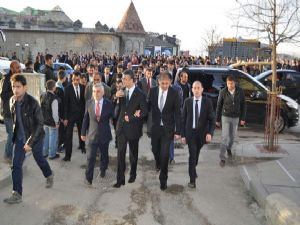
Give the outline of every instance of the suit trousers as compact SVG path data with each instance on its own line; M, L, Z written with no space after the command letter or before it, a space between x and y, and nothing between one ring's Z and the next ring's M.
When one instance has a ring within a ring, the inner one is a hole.
M80 141L80 147L83 148L85 147L85 143L81 140L80 136L81 136L82 118L78 118L74 120L69 120L67 126L66 131L65 148L65 156L67 159L71 159L72 153L72 144L73 134L73 130L75 123L76 123L78 130L78 137Z
M187 141L189 153L189 170L190 182L194 183L196 179L197 175L196 170L196 166L198 165L198 161L201 148L202 148L203 144L200 137L199 133L194 130L192 130L192 135L190 139L188 140Z
M167 182L168 174L169 153L170 146L171 142L174 138L167 135L163 126L159 126L161 127L157 130L155 130L155 134L152 135L151 143L152 147L152 152L153 152L156 163L157 168L160 168L160 175L159 177L161 184L165 184Z
M86 179L91 183L92 183L94 173L94 169L96 161L96 158L98 150L100 150L100 169L101 171L105 171L108 167L109 160L108 153L109 142L104 143L98 142L100 143L90 143L88 144L87 153L87 166L85 174L86 175Z
M129 159L131 167L130 173L130 177L136 178L136 174L138 158L138 151L139 139L129 140L123 132L122 133L118 135L118 149L117 158L118 156L117 181L118 183L122 183L125 179L126 161L126 156L127 142L129 145Z

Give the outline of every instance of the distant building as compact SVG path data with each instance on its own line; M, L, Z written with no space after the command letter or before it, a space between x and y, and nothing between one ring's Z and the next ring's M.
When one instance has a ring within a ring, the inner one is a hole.
M154 36L150 33L145 32L145 31L132 0L122 19L117 29L104 25L97 21L94 28L83 28L81 20L72 21L63 11L58 5L51 10L39 10L29 7L20 12L16 12L2 7L0 7L0 28L6 33L6 43L0 43L0 54L11 56L13 52L16 52L18 57L25 60L29 53L35 55L39 52L49 52L53 54L58 54L65 51L71 51L79 53L87 53L92 51L100 53L115 54L119 55L136 53L139 54L149 53L148 48L159 49L161 54L178 54L180 41L175 36L159 35Z
M252 59L256 60L259 59L263 59L270 58L271 56L271 49L272 48L267 45L262 43L256 39L228 38L223 38L223 42L219 45L215 46L209 46L210 58L213 59L218 56L230 58L234 58L238 57L238 58L243 60Z

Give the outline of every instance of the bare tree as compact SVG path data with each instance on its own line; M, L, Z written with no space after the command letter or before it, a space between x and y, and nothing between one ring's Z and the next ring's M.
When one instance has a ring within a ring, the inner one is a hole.
M277 121L276 114L279 116L276 112L278 90L276 87L276 81L277 53L276 49L280 43L287 42L295 43L300 41L300 7L299 0L263 0L265 1L257 0L237 0L239 7L238 13L235 18L239 21L237 26L250 32L251 34L256 33L262 39L267 39L272 47L272 88L268 98L270 103L270 105L267 112L269 112L266 126L267 146L269 150L275 150L276 122Z
M83 39L82 38L83 43L89 47L92 53L93 52L97 49L99 43L98 38L99 35L95 32L92 32L84 34Z
M203 45L204 48L207 53L208 53L209 57L212 57L215 53L216 49L221 46L222 42L221 34L218 31L216 26L214 26L209 29L206 30L205 35L206 36L202 37Z

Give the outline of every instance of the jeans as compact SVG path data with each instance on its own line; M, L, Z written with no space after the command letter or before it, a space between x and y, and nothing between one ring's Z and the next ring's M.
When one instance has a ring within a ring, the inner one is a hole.
M13 143L12 144L13 130L13 122L12 118L4 118L4 122L6 130L7 136L7 141L6 141L4 157L10 159L12 159Z
M50 158L55 156L57 151L58 143L57 145L58 133L58 128L54 127L52 127L44 125L45 136L44 140L43 151L43 155L45 156L49 155Z
M26 152L24 150L24 142L25 141L16 139L13 150L13 160L12 173L13 187L13 191L15 191L22 195L22 181L23 177L22 168L25 157ZM49 165L47 161L43 156L42 150L43 146L43 139L40 139L36 144L32 146L32 153L35 160L38 165L42 171L45 178L49 177L52 173L52 172Z
M234 142L234 138L235 138L239 122L239 118L234 118L222 116L222 137L220 149L220 158L221 160L225 160L225 153L227 150L231 150L232 147Z

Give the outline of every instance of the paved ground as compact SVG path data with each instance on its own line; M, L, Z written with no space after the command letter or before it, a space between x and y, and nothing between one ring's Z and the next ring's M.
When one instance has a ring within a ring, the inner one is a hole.
M167 192L160 191L158 176L154 169L154 162L150 147L150 140L145 136L141 138L137 181L133 184L127 184L118 190L111 187L115 183L116 169L116 150L111 142L110 149L110 163L107 175L104 179L96 176L93 188L88 188L83 184L84 174L82 167L86 161L86 156L81 154L77 149L78 141L74 141L74 154L71 162L66 163L61 160L51 161L51 166L55 172L55 186L49 190L44 188L45 180L42 176L41 172L30 156L28 160L27 173L24 179L24 189L23 202L18 205L9 206L0 202L0 225L15 225L19 224L26 225L94 225L98 224L113 225L124 224L154 225L158 224L167 225L228 225L257 225L265 223L262 212L247 191L241 178L237 165L241 163L239 159L235 165L221 169L218 164L218 146L220 131L216 131L214 143L204 148L201 155L198 171L197 189L192 190L187 187L188 178L187 167L187 148L176 150L175 158L176 164L170 168ZM239 133L241 139L257 136L257 130L252 131L246 128ZM0 189L0 201L10 193L11 185ZM243 163L251 163L254 159L244 159Z

